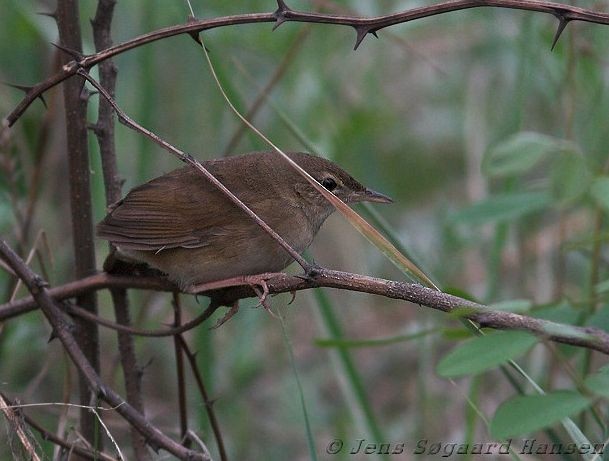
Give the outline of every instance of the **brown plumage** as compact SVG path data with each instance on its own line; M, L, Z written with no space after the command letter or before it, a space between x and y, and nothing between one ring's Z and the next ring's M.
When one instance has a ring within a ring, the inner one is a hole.
M97 226L98 236L115 244L123 257L145 262L167 274L171 280L186 288L194 284L238 276L278 271L286 267L293 259L275 241L229 199L192 167L186 166L156 178L131 190L126 197L110 207L109 213ZM280 235L297 251L301 252L308 247L325 219L334 211L334 207L275 152L259 152L202 162L207 169ZM290 157L323 185L347 203L367 201L386 203L391 201L388 197L365 188L337 165L325 159L304 153L288 153Z

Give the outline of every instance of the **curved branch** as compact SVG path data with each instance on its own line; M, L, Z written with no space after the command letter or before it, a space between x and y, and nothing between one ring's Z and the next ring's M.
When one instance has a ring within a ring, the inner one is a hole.
M262 13L246 14L199 20L190 20L185 24L171 26L151 32L93 54L76 59L64 65L61 71L29 89L20 103L6 118L9 126L13 125L35 99L54 86L75 75L79 69L89 69L103 61L125 52L155 41L182 34L194 34L203 31L226 26L270 22L274 22L276 27L287 21L341 25L353 27L357 33L356 48L368 34L373 34L386 27L419 19L460 10L483 7L490 7L531 11L553 14L559 21L559 32L569 21L578 21L609 25L609 14L553 2L538 0L457 0L411 9L403 12L371 18L303 12L291 9L282 1L278 1L278 9L272 13ZM555 35L554 43L560 34Z
M503 330L524 330L553 341L591 349L609 355L609 334L599 329L588 327L578 327L501 311L492 310L485 306L459 297L440 292L415 284L389 280L358 274L318 268L308 277L279 274L266 281L270 294L285 293L320 287L328 287L377 295L410 302L448 313L458 311L465 317L485 327ZM105 273L102 273L47 290L49 296L58 301L68 299L84 292L118 287L123 288L137 288L171 292L177 290L176 286L166 280L152 277L118 276ZM37 303L31 296L0 306L0 321L37 309ZM220 291L216 290L199 293L210 297L221 296L231 300L258 296L250 286L240 286Z

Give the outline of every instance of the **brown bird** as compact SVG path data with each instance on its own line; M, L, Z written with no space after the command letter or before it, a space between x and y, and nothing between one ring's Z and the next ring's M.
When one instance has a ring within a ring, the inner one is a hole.
M203 283L237 277L280 271L292 262L293 258L269 235L219 190L190 165L163 175L133 189L124 198L110 207L108 215L97 225L98 236L113 243L123 258L143 262L167 274L168 278L186 290ZM207 169L299 253L307 248L327 217L334 211L334 207L282 158L274 152L258 152L202 162L203 166ZM367 201L371 202L388 203L392 201L389 197L366 188L337 165L325 159L305 153L287 153L290 157L327 189L347 203Z

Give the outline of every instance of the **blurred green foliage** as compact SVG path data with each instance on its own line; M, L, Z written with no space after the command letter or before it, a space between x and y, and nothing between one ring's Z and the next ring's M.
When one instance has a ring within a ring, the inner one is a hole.
M230 27L205 32L205 41L225 89L237 107L245 113L292 47L299 46L270 95L274 106L266 103L252 121L286 151L306 149L273 106L277 107L320 152L344 166L362 182L395 198L395 205L376 208L402 244L442 286L497 306L518 305L519 311L562 322L608 329L606 224L609 207L609 116L608 27L590 24L570 23L553 53L549 49L557 20L541 13L485 8L456 12L384 29L353 51L355 35L350 27L287 23L271 33L272 23ZM455 335L456 319L412 305L371 296L327 290L322 299L302 292L287 311L288 295L272 299L284 313L318 454L324 460L327 443L337 437L352 445L359 439L385 438L412 446L421 438L443 442L489 441L522 415L540 415L550 402L557 411L522 425L532 432L588 407L586 392L606 381L606 376L593 374L607 359L569 347L547 348L538 344L518 361L545 390L571 389L535 400L508 400L516 393L502 374L490 370L475 378L461 378L455 386L436 375L435 367L464 330ZM208 384L232 459L310 459L297 387L279 323L248 301L229 324L211 332L204 325L188 335ZM11 131L10 143L0 151L0 233L26 256L41 230L50 243L31 264L55 285L73 279L65 148L61 91L46 94L48 110L37 100ZM222 154L239 126L215 86L199 49L189 36L179 36L118 55L117 102L129 115L170 142L203 160ZM62 402L68 381L67 360L38 312L0 324L0 390L25 402ZM29 85L50 76L56 63L54 20L36 13L53 9L46 1L4 0L0 17L0 81ZM143 379L147 416L174 436L178 429L174 360L169 339L136 339L139 362L146 365ZM402 276L344 222L333 217L319 234L311 253L320 264L390 278ZM139 135L117 124L116 143L124 191L178 165L175 159ZM184 1L133 1L117 3L112 33L116 42L185 21L188 13ZM296 9L379 16L420 5L413 1L304 0L287 2ZM172 319L168 296L133 292L131 299L138 326L155 327ZM192 2L198 18L275 10L274 0ZM102 330L103 377L121 390L115 335ZM91 136L92 193L96 221L106 212L97 143ZM196 388L189 382L190 422L213 451L215 446ZM593 443L606 439L606 427L589 408L577 423ZM97 2L80 1L85 52L93 52L90 24ZM0 111L5 115L20 101L20 91L3 85L0 89ZM28 411L52 431L62 410L51 407ZM348 347L349 342L403 336L406 340L383 347ZM231 154L266 148L259 139L246 132ZM27 239L21 236L35 177L34 215ZM117 417L107 416L110 429L124 448L129 442ZM0 268L1 303L8 299L15 284ZM493 366L530 349L525 341L508 351ZM100 292L100 314L111 317L109 295ZM478 412L490 420L498 406L502 411L492 434ZM609 1L571 3L609 12ZM184 307L192 316L202 308L185 296ZM318 337L332 340L337 350L317 347ZM454 375L471 375L466 366L452 363ZM606 415L606 400L597 400L591 409ZM96 120L97 97L90 98L90 121ZM108 248L98 242L99 268ZM554 436L568 444L569 436L560 428ZM418 335L439 328L446 335ZM0 442L0 459L11 454ZM344 450L336 459L351 459ZM51 447L40 441L50 457ZM70 412L69 426L78 414Z

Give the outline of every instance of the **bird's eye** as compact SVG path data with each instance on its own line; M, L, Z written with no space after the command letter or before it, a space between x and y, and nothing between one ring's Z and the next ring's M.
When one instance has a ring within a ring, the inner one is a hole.
M335 180L331 177L327 177L323 179L321 183L327 190L332 191L337 187L337 184Z

